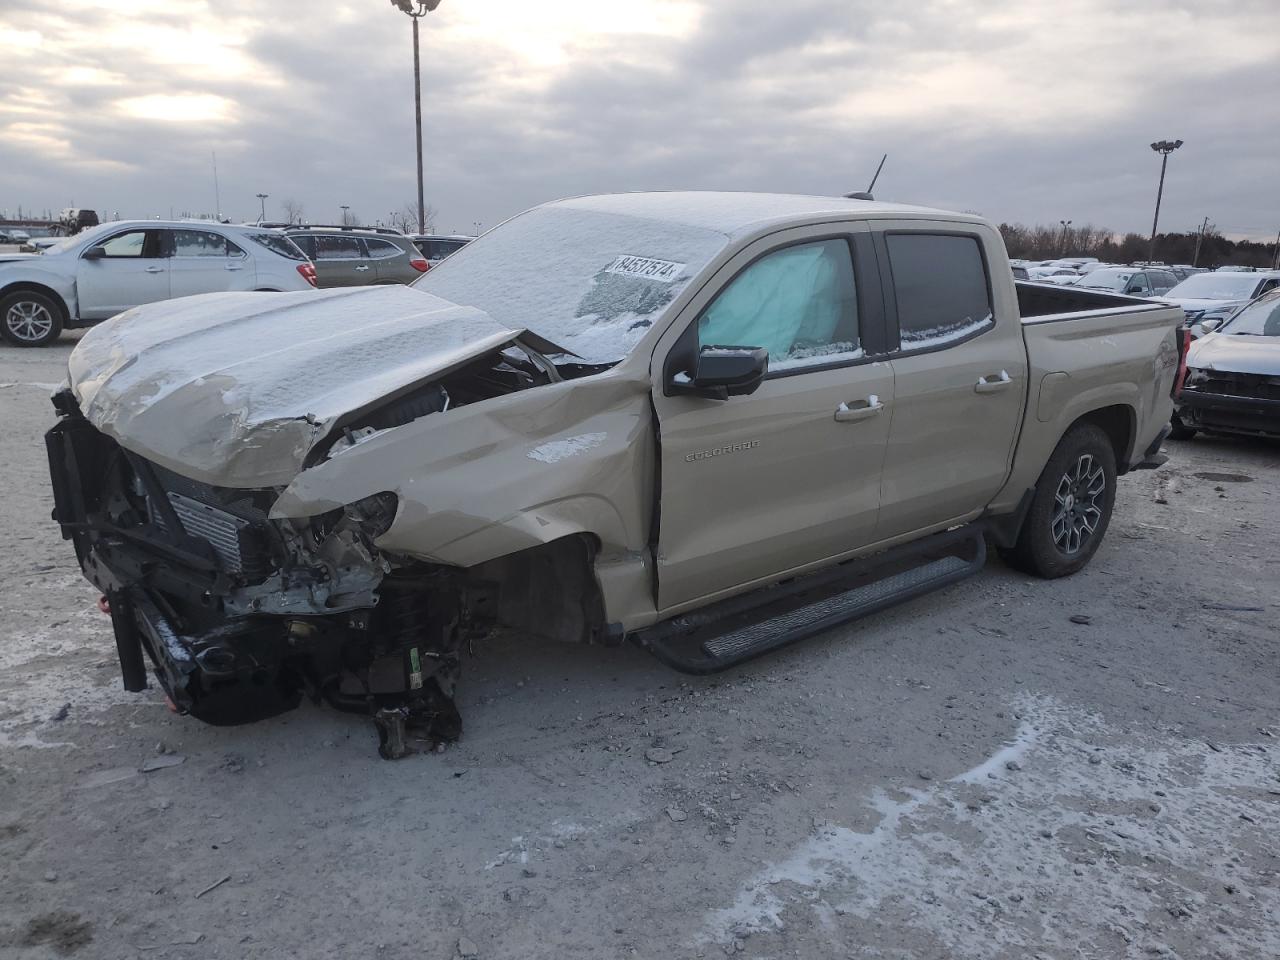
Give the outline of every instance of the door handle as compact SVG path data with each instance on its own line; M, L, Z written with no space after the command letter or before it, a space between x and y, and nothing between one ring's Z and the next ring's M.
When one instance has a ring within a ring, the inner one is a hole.
M144 267L146 273L157 273L164 272L164 267L155 265Z
M229 271L237 271L243 269L243 264L235 263L229 263L225 265L225 269Z
M1009 387L1013 382L1007 371L1001 370L999 375L989 375L980 377L974 387L975 392L981 394L994 393Z
M371 268L367 265L360 265L355 268L356 271L367 271Z
M879 401L878 396L873 394L866 399L864 406L850 407L842 401L834 414L834 419L838 422L854 422L868 419L876 415L884 408L885 404Z

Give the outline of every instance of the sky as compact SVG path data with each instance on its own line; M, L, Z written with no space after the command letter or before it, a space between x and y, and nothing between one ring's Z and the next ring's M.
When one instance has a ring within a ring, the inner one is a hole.
M754 190L832 195L865 188L883 152L889 154L875 197L977 212L995 221L1092 224L1122 231L1149 232L1161 159L1148 146L1161 138L1186 142L1169 160L1160 229L1195 229L1206 215L1226 235L1271 241L1280 227L1280 4L1273 0L1017 0L921 0L909 4L832 0L445 0L421 21L425 179L437 232L474 232L545 200L590 193L668 189ZM257 218L262 191L268 218L280 218L284 199L298 202L309 222L336 222L345 203L368 224L415 203L411 21L385 0L184 0L0 1L0 211L81 206L129 218L218 210L235 219Z

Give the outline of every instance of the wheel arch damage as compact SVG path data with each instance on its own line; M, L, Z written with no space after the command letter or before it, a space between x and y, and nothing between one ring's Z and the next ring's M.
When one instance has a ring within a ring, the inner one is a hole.
M395 519L375 543L380 552L466 569L485 567L485 577L514 568L512 557L572 539L587 544L606 619L630 628L654 617L648 542L653 502L656 448L645 378L613 375L557 383L420 418L367 436L299 473L280 495L270 512L273 519L302 518L330 511L383 491L397 496Z

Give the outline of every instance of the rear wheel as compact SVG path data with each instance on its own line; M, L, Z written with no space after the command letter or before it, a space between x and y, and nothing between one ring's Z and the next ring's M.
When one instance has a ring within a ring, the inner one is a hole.
M7 342L20 346L43 346L58 338L63 328L63 317L60 305L53 298L35 291L21 290L0 298L0 333Z
M1081 424L1071 429L1055 449L1037 483L1030 508L1014 547L1003 554L1008 563L1018 569L1045 578L1057 578L1075 573L1086 565L1098 548L1108 527L1114 505L1116 476L1114 452L1108 434L1093 424Z

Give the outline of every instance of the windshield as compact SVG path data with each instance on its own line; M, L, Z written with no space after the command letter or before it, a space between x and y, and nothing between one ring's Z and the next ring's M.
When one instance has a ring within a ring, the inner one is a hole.
M62 238L42 251L43 254L55 254L65 252L73 246L77 246L82 242L104 234L120 225L116 223L106 223L85 230L77 234Z
M1131 270L1099 269L1091 272L1083 277L1079 282L1079 286L1110 290L1122 292L1135 271Z
M1242 335L1280 337L1280 291L1267 294L1241 309L1221 328L1225 334Z
M456 303L477 307L505 326L528 329L594 364L618 361L634 347L669 303L729 240L724 233L667 221L556 206L531 209L462 248L425 274L413 286Z
M1197 274L1186 279L1168 291L1165 296L1171 298L1222 300L1250 299L1259 283L1257 275L1249 274L1213 272Z

